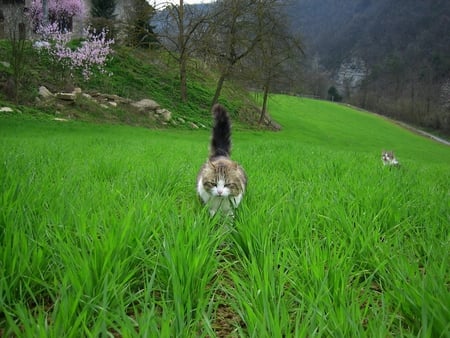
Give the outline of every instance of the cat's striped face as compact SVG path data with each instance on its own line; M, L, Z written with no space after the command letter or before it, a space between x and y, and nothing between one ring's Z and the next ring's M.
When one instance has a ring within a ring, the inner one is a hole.
M234 197L239 195L245 190L246 178L241 167L240 167L235 163L229 160L222 159L215 161L209 161L202 170L201 177L204 189L213 196L224 197Z
M226 183L226 179L221 178L217 180L208 181L204 182L204 186L207 191L213 196L228 197L232 194L232 188L230 183Z

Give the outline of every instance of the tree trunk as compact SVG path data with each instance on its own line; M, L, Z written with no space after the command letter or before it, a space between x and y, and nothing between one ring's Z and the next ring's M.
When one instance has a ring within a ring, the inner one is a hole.
M260 118L259 120L259 124L262 124L266 115L268 98L269 90L269 85L265 85L264 87L263 96L263 101Z
M221 92L226 76L226 74L224 73L222 73L219 79L217 84L216 89L211 105L211 109L217 103L220 96Z
M44 27L47 26L48 22L48 1L46 0L42 0L42 4L43 16L42 23Z
M187 71L186 69L187 59L184 53L183 53L180 58L180 93L182 102L185 103L187 102Z
M183 103L187 102L187 72L186 70L187 60L185 40L184 11L184 0L179 0L179 17L178 28L179 30L178 41L180 52L179 67L180 65L180 93L181 99Z
M411 83L411 100L410 104L411 114L412 116L416 116L415 101L415 91L414 80L412 80ZM417 115L416 120L418 120L419 119Z

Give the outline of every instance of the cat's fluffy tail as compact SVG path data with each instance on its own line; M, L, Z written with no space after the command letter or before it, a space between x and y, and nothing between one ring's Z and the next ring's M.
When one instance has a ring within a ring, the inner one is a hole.
M212 132L212 137L210 151L210 158L221 156L229 157L231 153L231 123L227 112L224 107L219 104L215 104L212 110L214 120L214 124Z

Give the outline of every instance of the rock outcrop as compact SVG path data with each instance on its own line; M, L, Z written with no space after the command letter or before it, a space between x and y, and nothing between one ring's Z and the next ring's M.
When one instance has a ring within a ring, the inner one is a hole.
M174 121L172 112L167 109L161 107L159 103L151 99L145 98L138 101L135 101L112 94L104 94L96 92L88 94L82 91L81 88L76 88L71 92L64 92L52 93L49 89L42 85L39 89L39 99L44 101L51 100L57 100L56 105L71 103L75 103L78 97L98 104L101 109L106 109L120 107L136 111L140 114L146 115L149 119L158 121L164 125L171 123L172 124L178 124L179 121Z

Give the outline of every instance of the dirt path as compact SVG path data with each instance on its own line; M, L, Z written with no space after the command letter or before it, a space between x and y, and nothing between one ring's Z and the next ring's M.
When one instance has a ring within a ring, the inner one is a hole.
M424 136L432 139L440 143L450 146L450 142L446 140L429 133L411 126L405 123L399 121L391 120L393 122L407 129Z
M424 136L442 144L449 146L450 146L450 142L444 139L427 132L419 129L400 121L395 120L383 115L373 112L345 103L344 105L360 111L367 112L365 113L373 114L377 115L394 123L402 127L418 134Z

